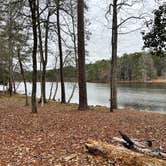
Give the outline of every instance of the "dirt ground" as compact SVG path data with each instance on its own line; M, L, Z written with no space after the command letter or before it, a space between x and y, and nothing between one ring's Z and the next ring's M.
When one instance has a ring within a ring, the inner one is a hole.
M86 166L123 165L123 161L117 161L113 164L108 159L99 159L94 156L88 155L83 145L90 139L111 143L111 138L119 135L118 131L122 131L131 137L143 140L153 140L154 146L158 148L161 144L166 152L166 114L152 113L130 110L116 110L112 113L110 113L108 108L104 107L91 107L90 110L84 111L77 111L77 105L73 104L67 105L62 105L59 103L51 102L43 107L38 106L38 114L31 114L31 106L24 107L24 100L23 96L17 95L12 97L0 95L0 96L0 165L5 166L5 165L16 166L34 166Z

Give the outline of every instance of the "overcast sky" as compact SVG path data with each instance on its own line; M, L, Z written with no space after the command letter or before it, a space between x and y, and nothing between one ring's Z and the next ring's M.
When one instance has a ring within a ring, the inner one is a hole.
M91 24L89 28L92 33L90 41L88 43L87 49L89 52L89 57L87 58L87 62L93 62L97 60L104 59L109 59L111 56L111 29L108 29L108 27L111 27L111 22L109 26L108 23L106 19L105 20L105 15L107 8L109 2L113 2L110 0L88 0L89 11L86 13L86 17L88 17L91 23ZM141 51L143 44L141 33L140 34L141 30L137 30L137 31L127 34L123 35L119 35L118 44L118 55L120 56L124 54L125 53L130 53L138 51ZM132 8L128 8L122 11L119 15L121 19L125 18L129 16L133 15L137 16L142 13L147 13L151 14L151 13L156 7L156 3L155 5L154 0L144 0L144 4L140 3L135 4ZM131 20L123 26L120 30L120 32L126 32L142 27L143 23L143 20Z

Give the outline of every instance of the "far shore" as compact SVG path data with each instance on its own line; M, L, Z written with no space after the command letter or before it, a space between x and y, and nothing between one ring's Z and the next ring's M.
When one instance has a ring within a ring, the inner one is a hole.
M133 80L129 81L127 80L122 80L117 82L120 83L166 83L166 78L164 79L154 79L145 81Z
M143 81L141 80L118 80L117 83L164 83L165 85L166 81L166 78L159 78L155 79ZM87 83L110 83L107 81L87 81ZM0 84L1 88L0 86L0 90L1 92L3 87L2 86L4 85ZM67 81L67 80L64 82L73 82L71 81ZM30 81L26 81L30 83L32 82ZM52 81L48 81L46 82L50 82Z

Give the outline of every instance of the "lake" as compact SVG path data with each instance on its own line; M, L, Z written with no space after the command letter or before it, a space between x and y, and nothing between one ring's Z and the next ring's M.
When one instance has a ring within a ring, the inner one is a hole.
M165 112L166 114L166 84L162 83L161 84L157 83L124 83L122 84L118 84L118 107L121 108L128 108L142 110L150 111ZM109 84L99 83L87 83L88 104L91 105L96 105L109 106L110 91L110 87ZM66 94L67 101L71 93L73 87L73 83L71 83L67 82L66 84L65 82ZM78 103L78 86L71 101L73 103ZM46 85L47 92L46 94L48 99L49 95L51 86L51 82L47 82ZM22 82L19 86L17 91L20 93L24 93L24 87ZM37 83L37 96L40 97L40 83ZM30 96L31 92L31 88L32 84L31 83L27 83L28 89L28 93ZM60 99L60 85L59 83L58 93L57 91L56 100ZM54 90L55 88L55 83L54 85Z

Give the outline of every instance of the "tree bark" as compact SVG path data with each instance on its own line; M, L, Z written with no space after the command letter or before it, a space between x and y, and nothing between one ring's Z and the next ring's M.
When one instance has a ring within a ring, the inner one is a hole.
M60 7L60 0L57 0L57 23L58 39L59 52L60 60L60 72L61 88L61 103L66 103L65 90L64 80L63 67L63 57L62 46L61 37L60 22L60 13L59 15Z
M114 109L117 109L117 43L118 35L117 18L117 0L113 0L113 13L112 30L112 53L111 70L111 99L110 110L112 113Z
M33 50L32 55L33 67L32 82L32 92L31 99L32 109L32 113L37 113L37 109L36 96L36 90L37 84L36 86L37 78L37 60L36 56L37 52L37 24L36 26L37 22L36 14L37 9L36 0L29 0L30 9L31 13L32 24L33 32Z
M86 78L85 73L85 43L84 26L84 0L79 0L78 2L77 0L78 6L77 6L78 28L78 71L79 69L78 74L79 94L79 110L84 110L88 109L87 98Z

